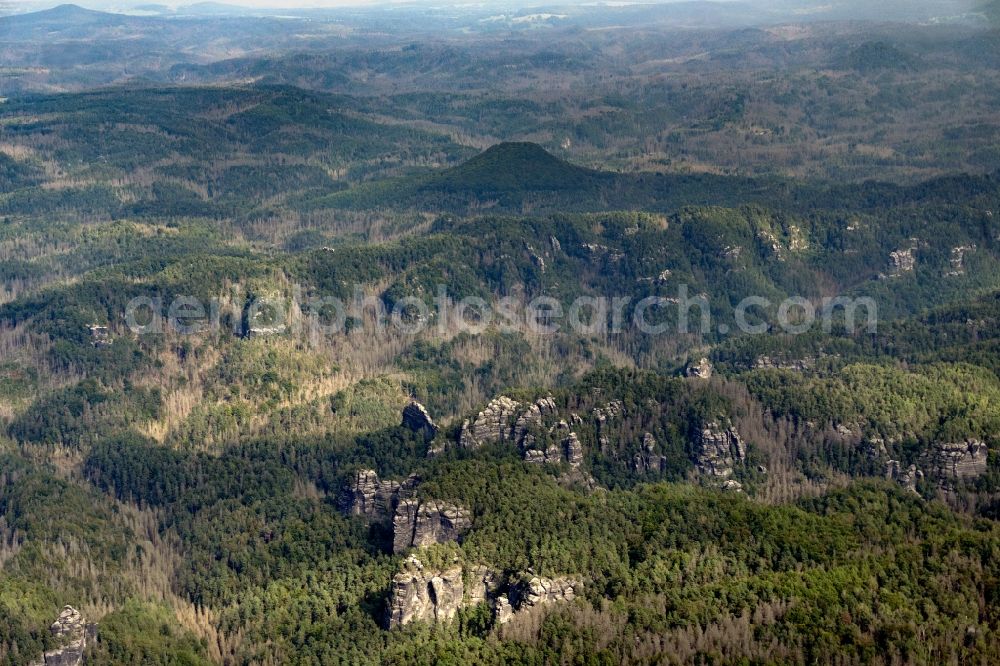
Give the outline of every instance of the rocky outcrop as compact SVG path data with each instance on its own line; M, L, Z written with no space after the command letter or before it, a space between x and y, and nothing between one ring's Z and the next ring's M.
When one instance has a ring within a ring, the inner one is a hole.
M732 426L724 427L717 421L713 421L704 425L696 434L696 444L697 448L695 462L696 467L699 473L711 479L723 481L729 478L733 473L735 466L746 459L746 448L738 432Z
M511 443L518 447L525 461L538 464L567 462L575 468L583 463L583 446L577 434L571 431L568 423L561 419L545 431L546 423L552 423L558 415L557 405L551 396L540 398L523 409L521 404L505 396L493 399L474 419L464 421L459 439L461 448L477 448L486 444ZM549 443L542 448L539 443L539 436L544 437L547 431Z
M967 253L973 252L977 249L975 244L972 245L955 247L951 249L949 261L950 269L945 274L946 277L957 277L965 274L965 257Z
M493 606L494 620L495 624L502 625L513 619L514 610L506 595L499 595L495 601Z
M370 469L361 469L354 474L342 494L340 502L342 511L347 515L364 517L377 520L387 519L393 515L400 500L412 497L419 479L412 475L402 482L380 480L376 472Z
M971 439L963 442L943 443L932 445L917 461L919 465L913 464L906 468L897 460L888 460L885 469L885 478L896 481L911 491L917 492L917 482L926 477L933 480L943 490L953 489L956 481L976 479L986 473L988 465L988 446L981 441Z
M985 443L977 440L969 440L964 442L935 444L926 456L921 466L925 468L928 473L940 481L949 482L957 480L977 478L987 472L988 449Z
M602 407L595 408L593 412L593 416L596 422L599 447L602 453L609 453L610 441L607 431L607 426L609 421L621 418L625 412L623 403L620 401L612 401Z
M686 377L705 379L711 378L713 373L713 368L710 362L707 358L702 358L696 362L689 363L685 371Z
M480 565L471 568L466 574L466 605L473 606L487 602L495 596L501 582L496 572L485 566Z
M552 603L573 601L583 591L582 581L568 577L548 578L530 574L516 584L512 586L508 594L511 603L516 613Z
M595 408L593 414L598 424L599 428L606 424L609 420L617 419L623 417L625 413L624 404L620 401L616 400L608 403L602 407Z
M870 438L863 443L863 449L868 458L874 461L880 460L888 456L888 451L885 440L880 437L876 436Z
M404 569L393 577L389 604L388 625L390 629L400 627L415 621L438 622L451 620L462 606L465 597L464 592L463 570L461 566L457 565L441 571L426 570L420 560L411 556L404 564Z
M415 432L422 433L428 439L433 439L439 429L423 405L416 401L411 401L404 409L402 413L402 425L407 428Z
M576 433L571 431L562 443L566 461L570 466L575 468L580 466L583 461L583 447Z
M890 460L886 462L885 473L885 477L889 480L895 481L911 492L917 493L917 482L922 479L924 475L916 466L911 464L909 467L904 469L900 461L894 460Z
M34 662L31 666L78 666L83 663L83 659L87 646L89 635L92 631L92 627L87 624L81 613L71 606L66 605L56 620L50 627L50 632L60 646L52 650L45 652L42 658Z
M557 410L553 397L547 397L534 401L516 420L511 435L512 440L521 447L529 447L534 443L531 429L541 427L545 418L555 415Z
M641 451L634 456L632 462L632 471L639 474L656 473L660 473L665 470L667 462L666 457L656 453L657 443L655 438L652 434L647 432L643 435L642 447Z
M452 620L461 608L491 602L496 603L496 594L499 588L497 574L486 566L475 566L466 570L459 564L440 570L428 569L416 556L410 556L405 561L401 572L394 576L389 598L388 625L391 630L416 621L433 622L444 622Z
M920 239L915 238L911 238L908 245L891 252L889 256L890 262L890 270L888 274L880 274L879 277L883 279L899 277L906 273L910 273L914 271L916 264L916 257L915 252L921 245Z
M572 601L583 592L583 584L579 579L568 577L547 578L536 575L531 571L518 577L513 584L504 585L493 570L483 565L466 568L457 563L443 569L428 568L416 557L412 555L406 559L400 572L393 577L390 593L387 622L390 630L418 621L436 623L452 620L461 608L486 603L492 606L496 624L501 625L511 620L520 612L555 603Z
M892 264L893 274L897 275L906 272L910 272L914 270L915 264L914 250L911 248L907 248L894 251L890 253L890 257Z
M499 396L493 400L472 420L467 419L462 425L459 441L461 448L472 449L477 448L485 444L509 441L513 438L513 422L517 417L517 410L521 404L505 396Z
M468 510L446 502L430 501L422 502L416 499L405 499L398 503L393 519L393 553L401 553L413 547L421 547L458 540L472 526Z
M803 372L812 368L816 364L816 359L810 358L786 360L776 359L769 356L762 356L754 360L753 369L772 369L789 370L799 372Z
M535 438L529 431L523 439L522 450L524 461L532 463L567 463L572 467L577 468L583 463L583 447L577 434L570 430L569 424L565 421L561 420L549 430L550 443L545 449L533 448L538 444Z

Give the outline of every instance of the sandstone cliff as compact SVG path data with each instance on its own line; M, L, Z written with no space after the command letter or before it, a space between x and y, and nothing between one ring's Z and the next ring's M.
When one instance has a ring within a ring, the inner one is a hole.
M509 443L518 447L525 461L533 463L567 463L576 468L582 464L584 456L583 445L578 436L565 420L558 420L558 409L552 397L543 397L526 406L505 396L499 396L493 400L475 418L466 420L462 426L459 441L460 447L473 449L488 444ZM548 442L542 445L540 437ZM583 421L577 415L575 421Z
M360 516L376 520L383 520L393 516L400 501L413 497L419 479L412 475L402 482L380 480L376 472L370 469L361 469L354 474L343 491L340 500L341 509L347 515Z
M988 449L984 442L976 440L968 440L964 442L944 443L933 445L923 460L923 465L932 476L941 481L952 481L975 478L987 473Z
M516 613L533 608L558 602L564 602L573 601L582 590L582 581L568 577L547 578L528 573L517 583L511 587L507 595Z
M439 429L423 405L416 401L411 401L402 412L402 425L415 432L422 433L428 439L433 439L437 434Z
M468 510L446 502L432 501L423 502L416 499L405 499L398 503L393 520L393 553L401 553L412 547L420 547L457 540L471 527L471 520Z
M92 631L92 627L87 624L81 613L74 608L67 605L50 628L51 633L60 646L44 653L41 659L34 662L31 666L78 666L83 663L84 656L87 646L89 635Z
M511 584L501 584L496 573L483 565L465 568L457 563L443 569L428 568L416 557L410 556L404 563L401 571L393 578L388 607L388 627L393 629L418 621L435 623L451 621L461 608L489 602L493 608L495 624L502 625L527 610L555 603L572 601L583 592L582 581L569 577L546 578L529 572L518 577Z
M917 469L916 465L911 465L907 468L903 468L902 464L896 460L890 460L886 463L885 476L887 479L895 481L910 491L916 493L917 489L916 485L919 480L923 478L923 472Z
M662 472L666 465L666 457L656 453L657 442L653 434L646 432L643 437L642 447L641 451L634 456L632 462L632 471L641 474Z
M427 570L419 559L411 556L404 564L403 571L395 575L392 582L388 619L389 629L400 627L415 621L438 622L451 620L462 606L464 599L463 567L456 565L442 571Z
M708 478L723 482L731 477L737 464L742 463L746 458L746 447L737 431L731 426L724 427L716 420L703 425L696 433L695 442L696 446L695 461L696 468L700 474Z

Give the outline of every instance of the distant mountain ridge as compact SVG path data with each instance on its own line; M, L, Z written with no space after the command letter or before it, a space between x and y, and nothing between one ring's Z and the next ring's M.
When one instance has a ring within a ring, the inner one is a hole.
M62 35L79 33L89 29L137 24L141 21L157 20L153 17L141 18L93 10L73 4L63 4L52 8L35 12L0 16L0 29L24 32L20 35L13 32L4 36L33 37L40 40L50 35L50 31Z

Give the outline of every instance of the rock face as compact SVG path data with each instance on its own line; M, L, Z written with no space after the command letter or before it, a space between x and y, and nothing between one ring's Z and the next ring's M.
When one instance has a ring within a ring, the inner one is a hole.
M41 660L34 662L31 666L78 666L83 663L83 656L87 646L89 628L80 612L67 604L58 618L50 628L50 632L60 645L58 648L45 652Z
M801 372L811 369L815 365L816 359L810 358L787 360L776 359L769 356L762 356L754 360L753 369L772 369L789 370Z
M496 625L502 625L513 619L514 611L506 595L499 595L495 601L493 606L494 618Z
M416 499L405 499L398 502L393 521L393 553L401 553L413 547L420 547L457 540L472 526L468 511L453 504L433 501L421 502Z
M713 367L707 358L701 358L698 362L689 364L685 372L686 376L689 377L704 379L710 379L713 373Z
M602 453L608 453L610 446L610 440L606 431L606 427L609 421L620 418L624 415L624 407L622 402L618 401L613 401L602 407L595 408L593 412L593 416L596 421L599 447Z
M917 483L926 476L935 481L941 489L952 489L956 481L974 479L986 473L988 464L988 446L980 440L968 440L964 442L942 443L934 445L918 459L919 467L911 464L906 470L898 460L889 460L886 464L885 475L887 479L894 480L910 490L916 492Z
M411 556L404 561L403 570L393 578L389 604L388 625L391 630L415 621L434 622L446 622L454 618L460 608L491 601L498 589L498 581L495 573L486 566L477 566L465 571L461 565L456 564L443 570L433 570L426 568L418 558Z
M913 270L915 265L915 259L912 248L908 248L895 251L889 254L893 264L893 268L895 273L909 272Z
M496 573L487 567L480 565L471 568L466 577L466 604L472 606L482 603L487 602L494 597L499 587L500 582Z
M880 274L880 278L884 279L898 277L906 273L913 272L917 262L915 253L921 244L920 240L916 238L911 238L908 245L900 248L890 253L889 257L891 266L889 274Z
M571 431L563 443L563 445L566 462L572 467L579 467L583 461L583 447L576 433Z
M515 583L507 586L500 585L496 573L483 565L464 570L459 564L440 570L433 570L411 555L404 563L402 571L393 577L388 612L388 627L393 629L418 621L435 623L451 621L461 608L489 602L493 609L495 621L500 626L512 619L519 612L554 603L571 601L582 593L583 587L581 580L568 577L546 578L530 572L519 577Z
M462 448L477 448L486 444L511 443L519 448L525 461L538 464L566 462L574 467L579 467L584 459L583 446L577 434L572 432L568 423L562 419L547 429L551 443L540 449L537 434L544 434L546 425L552 423L558 416L558 409L553 397L543 397L524 407L519 403L505 396L499 396L493 400L473 419L465 421L462 427L459 442Z
M715 420L704 425L698 432L696 436L697 449L695 463L699 473L712 479L723 481L729 478L732 474L735 466L746 459L746 448L738 432L731 426L724 428Z
M633 457L632 464L632 470L637 473L641 474L662 472L666 467L667 462L665 456L656 454L657 441L653 435L648 432L644 434L642 444L642 450Z
M976 244L966 246L959 246L951 249L949 261L950 266L950 270L945 273L945 277L957 277L965 274L965 254L976 251Z
M578 580L569 577L549 578L531 575L510 588L509 597L513 607L518 612L553 603L574 600L578 594L582 593L582 583Z
M402 482L386 481L380 480L376 472L370 469L363 469L354 474L341 496L341 509L346 515L359 516L377 520L387 519L393 515L400 500L412 497L419 480L416 476L411 476Z
M924 465L933 476L942 481L951 481L975 478L985 474L987 470L988 449L985 443L977 440L969 440L965 442L936 444L931 450Z
M402 425L415 432L422 433L429 439L433 439L439 429L423 405L416 401L411 401L402 412Z
M923 478L923 473L917 469L916 465L910 465L908 468L904 469L899 461L895 460L890 460L886 463L885 474L886 479L895 481L910 491L916 493L917 491L916 485L919 480Z
M519 407L519 403L505 396L499 396L490 402L484 410L479 413L475 419L465 421L462 427L459 442L462 448L473 449L489 443L503 442L511 440L513 431L512 424L515 418Z
M412 556L404 563L404 570L393 577L390 601L388 623L390 629L400 627L415 621L438 622L451 620L463 605L464 593L463 571L461 566L457 565L442 571L426 570L420 560Z

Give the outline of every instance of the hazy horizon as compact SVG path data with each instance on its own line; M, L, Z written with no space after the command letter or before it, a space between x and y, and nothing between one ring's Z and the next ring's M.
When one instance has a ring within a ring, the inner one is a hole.
M407 5L422 4L436 6L488 7L599 5L618 6L628 4L640 5L673 4L746 4L786 12L826 13L867 4L853 1L785 0L560 0L524 0L512 2L503 2L487 0L483 2L470 2L430 0L179 0L123 1L119 0L0 0L0 11L20 13L48 9L61 5L72 4L91 9L105 11L127 11L149 6L159 6L173 9L202 5L217 5L269 10L319 9L363 5ZM953 11L957 8L969 11L986 4L985 0L922 0L905 3L915 10L940 8L941 11Z

